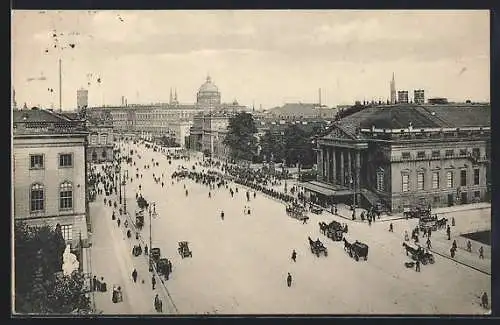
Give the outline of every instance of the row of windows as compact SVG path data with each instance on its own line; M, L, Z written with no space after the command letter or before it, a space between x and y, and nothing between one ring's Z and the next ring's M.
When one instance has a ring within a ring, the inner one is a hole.
M432 172L431 187L433 189L440 189L440 172ZM446 171L446 188L454 188L454 171ZM417 172L417 190L424 190L425 188L424 183L425 173L421 172ZM409 192L409 174L402 174L402 192ZM460 170L460 186L467 186L467 170ZM473 185L480 185L480 169L474 169L473 172L474 174ZM377 175L377 189L379 189L378 186L378 172Z
M437 158L441 157L441 151L439 150L434 150L430 153L432 158ZM445 149L445 157L453 157L455 154L455 150L451 149L447 149L446 151ZM417 158L421 159L426 158L426 151L418 151L416 154L416 158ZM472 155L476 157L480 157L480 149L478 148L473 148L472 151ZM411 159L411 153L409 152L402 152L401 156L403 160L404 159ZM467 149L460 149L459 152L459 156L465 156L468 154Z
M36 183L31 186L30 191L30 212L43 212L45 209L45 189L42 184ZM61 184L59 190L59 210L69 210L73 208L73 187L71 183L66 181Z
M91 134L90 139L90 144L97 144L98 136L97 134ZM107 134L101 134L99 138L100 141L98 142L101 144L106 144L107 142Z
M44 169L44 155L42 154L34 154L30 155L30 169ZM64 153L66 154L59 154L59 167L72 167L73 165L73 154L69 153Z

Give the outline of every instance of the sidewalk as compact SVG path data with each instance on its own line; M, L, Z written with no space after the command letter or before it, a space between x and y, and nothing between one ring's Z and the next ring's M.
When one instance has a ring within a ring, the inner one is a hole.
M111 221L112 208L103 204L103 196L98 196L96 202L92 203L90 207L90 214L93 219L94 228L93 239L93 245L91 251L93 274L99 278L104 276L104 280L107 284L107 292L103 293L99 292L94 293L96 309L104 314L157 314L153 306L154 293L151 289L151 280L147 264L134 261L131 252L131 244L129 239L125 235L123 229L123 219L119 230L116 221ZM117 303L113 303L111 300L113 285L121 286L123 294L123 302ZM138 273L138 282L134 283L130 274L135 267Z

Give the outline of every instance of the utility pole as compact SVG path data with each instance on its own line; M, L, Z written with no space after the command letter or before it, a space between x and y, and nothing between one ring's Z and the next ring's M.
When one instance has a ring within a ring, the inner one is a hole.
M59 111L62 112L62 61L63 60L59 59Z

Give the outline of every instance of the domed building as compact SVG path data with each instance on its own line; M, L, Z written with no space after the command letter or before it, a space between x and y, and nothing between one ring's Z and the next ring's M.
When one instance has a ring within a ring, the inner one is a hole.
M216 85L212 81L210 76L207 76L206 82L201 85L197 94L197 105L202 105L213 106L221 104L221 96L219 91Z

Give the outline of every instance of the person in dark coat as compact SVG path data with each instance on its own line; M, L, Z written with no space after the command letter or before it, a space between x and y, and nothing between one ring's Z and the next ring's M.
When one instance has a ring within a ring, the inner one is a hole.
M148 247L149 246L145 245L144 252L145 255L148 255Z
M432 248L430 239L428 238L426 242L427 248L430 249Z
M152 281L151 279L152 283L152 290L155 290L156 280L154 274L152 276Z
M221 211L221 219L224 220L224 211Z
M97 279L95 275L92 280L92 291L97 291Z
M415 268L416 272L420 272L420 261L417 260L415 264Z
M455 256L455 250L452 246L450 249L450 254L453 259Z
M393 225L394 224L390 223L389 228L389 232L393 232Z
M482 245L479 250L479 257L480 259L484 259L484 249Z
M447 227L446 233L447 231L447 239L450 240L451 240L450 236L451 234L451 230L449 224Z
M290 287L291 287L292 281L292 277L290 273L288 273L287 280L287 286Z
M291 258L295 263L296 261L297 254L295 250L293 250Z
M486 309L488 309L489 302L488 301L488 296L486 292L485 291L481 297L481 306Z
M138 274L137 275L137 271L134 267L133 273L132 271L132 276L134 283L136 283Z

